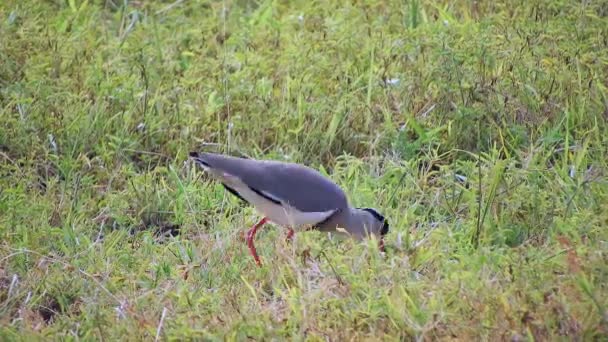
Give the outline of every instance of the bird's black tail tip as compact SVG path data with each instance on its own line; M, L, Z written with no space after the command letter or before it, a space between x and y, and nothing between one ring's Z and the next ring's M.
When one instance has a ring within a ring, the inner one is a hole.
M189 157L193 159L196 163L206 169L210 168L210 167L209 163L205 160L203 158L203 154L196 152L190 152L189 155Z

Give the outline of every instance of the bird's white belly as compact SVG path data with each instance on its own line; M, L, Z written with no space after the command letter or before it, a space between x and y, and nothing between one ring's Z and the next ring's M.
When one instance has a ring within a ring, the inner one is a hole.
M238 190L239 194L255 207L255 209L271 221L284 227L297 228L316 224L324 220L332 214L333 214L334 210L322 212L302 212L291 206L287 205L283 206L275 203L259 195L247 187L239 187Z

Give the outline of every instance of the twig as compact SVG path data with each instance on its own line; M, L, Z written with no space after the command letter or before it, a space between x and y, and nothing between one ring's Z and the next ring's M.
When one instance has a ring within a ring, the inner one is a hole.
M341 277L337 272L330 260L324 252L325 251L321 251L320 254L324 256L333 272L337 280L340 285L344 286L345 284Z
M186 0L178 0L176 1L162 9L155 12L155 15L158 15L168 11L177 6Z
M160 336L166 314L167 308L165 307L163 307L163 309L157 330L156 334L155 341L158 341Z

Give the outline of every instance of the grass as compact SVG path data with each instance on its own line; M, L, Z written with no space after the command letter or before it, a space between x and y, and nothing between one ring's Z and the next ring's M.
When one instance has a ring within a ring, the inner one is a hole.
M608 46L607 1L504 1L360 1L353 4L300 1L7 1L0 6L0 339L135 340L145 339L264 340L600 340L608 337L608 182ZM283 230L270 226L258 233L257 246L265 266L257 269L248 254L242 233L260 217L186 162L188 151L201 149L300 162L319 168L346 189L352 204L377 207L391 222L386 254L379 254L373 242L336 241L316 232L297 234L294 243L285 243Z

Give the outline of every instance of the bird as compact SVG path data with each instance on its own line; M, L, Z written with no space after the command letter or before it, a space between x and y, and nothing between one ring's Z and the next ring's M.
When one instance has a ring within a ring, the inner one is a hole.
M261 261L257 253L254 243L256 231L269 222L288 228L287 239L291 240L294 234L294 229L302 231L312 229L327 232L346 234L358 240L374 235L379 241L379 248L384 251L384 237L390 230L388 220L374 208L357 208L351 206L343 189L334 182L316 170L302 164L272 160L264 160L232 156L223 154L204 152L190 152L189 157L201 168L210 174L212 178L221 183L228 192L253 206L257 212L264 217L247 231L246 240L251 255L257 265L261 267Z

